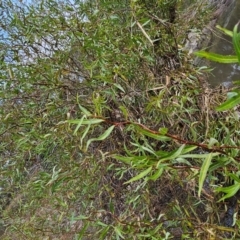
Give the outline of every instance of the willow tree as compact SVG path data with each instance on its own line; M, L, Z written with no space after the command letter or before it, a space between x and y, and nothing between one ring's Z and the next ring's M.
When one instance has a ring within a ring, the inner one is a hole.
M145 238L160 239L174 234L171 226L183 225L182 229L187 232L185 224L171 218L170 213L177 215L177 210L172 211L171 204L162 200L166 194L166 182L173 189L170 183L176 177L175 160L180 155L197 149L198 145L185 148L173 134L181 135L187 141L194 139L197 143L202 137L198 132L205 128L204 123L194 125L189 129L190 122L196 122L202 112L199 108L203 99L194 97L201 94L200 83L189 69L190 64L184 65L188 59L180 48L185 37L179 26L182 1L173 0L149 1L65 1L43 0L24 4L11 1L3 1L0 6L2 22L1 27L1 97L0 123L1 175L0 181L1 193L3 239L13 239L17 237L21 239L96 239ZM156 206L162 202L166 218L162 218L162 210ZM156 165L158 158L165 158L165 163ZM177 194L185 194L179 183ZM157 190L164 192L160 199ZM161 174L165 180L157 182ZM194 235L195 224L190 235ZM166 224L168 217L172 224ZM187 213L183 209L180 215Z

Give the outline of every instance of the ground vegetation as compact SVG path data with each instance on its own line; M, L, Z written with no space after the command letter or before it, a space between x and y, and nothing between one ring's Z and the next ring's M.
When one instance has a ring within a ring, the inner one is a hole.
M31 3L5 1L0 4L1 23L0 108L0 135L1 239L195 239L230 239L239 236L239 224L237 207L239 182L239 113L236 107L222 112L215 109L226 99L226 89L210 89L206 82L204 69L193 64L194 57L185 47L190 31L200 32L211 18L211 8L208 1L194 2L175 0L149 1L141 0L121 1L103 0L75 1L37 0Z

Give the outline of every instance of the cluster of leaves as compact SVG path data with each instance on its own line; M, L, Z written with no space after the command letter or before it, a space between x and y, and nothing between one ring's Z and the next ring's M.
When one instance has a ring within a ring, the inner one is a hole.
M212 61L213 61L226 64L235 63L236 63L240 64L240 34L238 31L239 22L234 27L233 31L228 30L219 26L216 27L221 30L223 33L232 38L233 47L236 55L223 55L211 52L208 52L203 50L195 53L198 57L203 57ZM219 187L215 190L218 192L222 192L226 194L218 201L224 200L228 198L230 198L238 194L240 188L239 171L233 173L229 173L228 176L232 181L232 185L224 187ZM235 108L239 105L240 101L240 96L238 86L235 86L231 91L227 93L227 100L216 108L217 111L224 111Z
M236 24L233 30L233 31L228 30L219 26L216 27L221 30L223 33L232 38L233 47L236 54L237 55L223 55L202 50L203 51L196 52L196 55L200 57L204 57L212 61L228 64L233 63L239 63L240 65L240 34L238 31L238 27L239 23L237 24ZM234 88L234 90L228 93L228 100L219 106L217 107L217 111L222 111L234 108L236 106L240 103L240 95L238 90Z
M210 224L218 223L218 209L214 209L213 203L214 193L207 189L221 183L218 174L232 178L238 185L239 179L231 172L238 168L238 122L234 112L216 115L222 120L217 122L213 105L221 100L221 95L213 100L201 80L200 72L191 66L191 61L177 43L186 37L179 27L179 19L187 13L181 11L184 1L171 0L153 1L136 0L128 1L69 1L41 0L31 4L18 4L8 0L1 4L2 26L0 78L1 83L0 138L1 159L0 164L1 210L3 239L92 239L169 239L173 237L194 238L217 234ZM211 221L206 217L205 210L212 213ZM233 231L230 227L224 231ZM218 191L227 192L225 188Z

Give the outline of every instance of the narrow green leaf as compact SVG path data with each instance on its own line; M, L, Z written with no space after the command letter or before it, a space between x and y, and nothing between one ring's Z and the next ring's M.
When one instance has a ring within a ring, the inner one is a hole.
M179 156L183 158L187 158L200 159L205 158L210 154L186 154ZM213 158L215 156L217 156L221 153L212 153Z
M235 25L233 31L233 43L234 49L238 59L239 64L240 62L240 34L238 32L238 27L239 23Z
M153 155L157 156L155 152L150 146L146 147L141 144L137 143L133 143L131 142L132 145L138 147L139 150L146 152L148 152Z
M233 97L238 95L238 92L231 91L233 92L228 92L227 95L227 99L231 99Z
M150 167L148 168L136 176L132 178L128 181L123 184L126 184L131 183L131 182L139 180L146 176L152 169L152 167Z
M232 37L233 37L233 31L231 31L227 29L221 27L221 26L218 25L215 27L222 31L225 35Z
M212 172L216 170L216 169L223 168L225 166L226 166L231 163L232 160L231 157L225 156L221 156L217 158L217 162L214 162L209 169L209 172Z
M112 157L125 163L130 164L134 161L135 162L140 162L147 161L148 158L145 156L136 156L126 157L117 155L113 155Z
M106 239L106 236L109 231L110 226L108 226L104 228L101 230L100 240L102 240Z
M155 172L154 174L147 178L149 180L156 181L162 174L164 170L164 167L160 166L159 167Z
M77 132L81 126L83 121L86 116L84 115L79 121L79 122L77 126L74 131L73 135L76 135Z
M172 152L166 156L162 158L161 157L161 161L170 160L172 160L180 156L182 152L185 147L185 144L183 144L180 148L173 152Z
M92 115L87 109L83 107L79 104L80 105L78 105L81 111L87 116L92 116Z
M238 96L234 96L226 101L215 109L218 111L224 111L230 109L234 107L240 103L240 94L236 95Z
M190 166L192 166L192 165L189 161L184 158L182 158L181 156L177 158L174 160L178 163L183 164Z
M230 173L227 175L237 182L240 183L240 181L239 177L235 174Z
M144 23L142 24L142 28L143 27L149 23L150 22L152 21L149 19Z
M198 147L196 146L184 146L186 147L182 150L182 154L184 154L192 151L196 149Z
M159 131L159 133L163 135L167 134L168 130L168 128L160 128Z
M97 221L96 224L102 227L107 227L108 225L100 221Z
M85 234L86 230L87 231L90 224L89 222L86 222L82 228L81 226L81 229L78 233L78 240L81 240Z
M124 236L123 236L121 231L119 227L114 227L114 230L117 235L118 236L123 239L125 239Z
M197 51L199 52L195 52L195 56L196 55L199 57L203 57L207 59L215 62L224 63L238 63L238 57L233 55L224 55L213 53L208 52L204 51Z
M209 167L210 166L213 155L211 152L210 154L208 154L204 161L200 171L199 178L199 185L198 196L200 197L203 185L208 171Z
M84 120L80 119L77 119L73 120L67 120L68 123L75 124L79 124L80 121L82 125L86 125L89 124L91 125L100 123L104 121L105 120L99 119L90 119Z
M129 116L128 111L128 110L125 106L121 105L120 107L119 105L119 108L122 112L126 120L127 118L128 120L128 114Z
M137 128L139 131L140 132L146 136L150 137L157 140L163 141L167 141L171 140L171 139L163 134L159 133L160 134L155 134L147 130L140 127L137 127Z
M157 156L154 150L149 148L150 147L141 146L141 150L148 152L153 155Z
M114 83L114 87L115 86L120 90L125 93L125 91L123 87L119 84L118 83Z
M87 116L92 116L92 115L87 109L80 105L79 101L79 97L77 94L77 102L80 110Z
M136 21L135 21L131 23L131 29L135 24L136 26Z
M117 155L113 155L112 157L125 163L130 164L131 164L133 157L126 157Z
M235 184L231 186L225 187L221 187L216 189L217 192L221 192L228 193L222 197L222 198L218 200L218 202L222 201L233 196L238 192L240 188L240 184L238 183L239 184Z
M88 125L86 129L85 127L85 129L81 136L80 143L81 143L81 147L82 147L83 141L87 134L90 129L90 126L92 125Z
M225 187L220 187L216 188L217 193L218 192L229 193L233 191L233 189L234 189L237 187L235 186L240 184L234 184L233 185Z
M105 139L110 135L113 130L115 126L113 125L114 126L109 127L104 133L97 138L93 138L87 141L86 150L87 150L91 142L96 141L101 141Z

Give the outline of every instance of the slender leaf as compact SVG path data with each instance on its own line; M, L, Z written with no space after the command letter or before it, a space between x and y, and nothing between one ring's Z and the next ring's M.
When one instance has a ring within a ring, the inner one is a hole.
M104 121L105 120L99 119L89 119L85 120L79 119L75 119L77 120L67 120L68 123L75 124L79 124L80 121L81 123L81 125L86 125L90 124L91 125L100 123Z
M106 227L101 230L101 234L99 239L102 240L106 239L106 236L109 231L110 227L111 226L108 226Z
M114 227L114 230L117 236L118 236L122 239L125 239L123 235L122 236L122 232L119 227L115 226L117 227Z
M211 163L211 162L213 155L211 152L210 154L208 154L204 161L200 171L199 180L199 185L198 196L200 197L203 186L208 170Z
M235 174L229 173L228 176L229 176L238 183L240 183L240 181L239 177Z
M144 153L145 151L148 152L153 155L157 156L155 152L150 146L146 147L141 144L137 143L132 143L132 142L130 143L134 146L137 146L139 150L143 151Z
M227 95L227 99L229 99L233 97L238 95L240 93L236 92L232 91L233 92L228 92Z
M86 127L83 133L82 133L80 141L81 145L82 148L84 138L85 138L90 129L91 125L88 125L87 128Z
M79 101L79 97L77 94L77 102L80 109L86 116L91 116L92 115L87 109L80 105Z
M107 227L108 225L100 221L97 221L96 224L102 227Z
M164 168L161 164L157 170L156 170L154 174L147 178L149 180L151 180L156 181L162 174L164 170Z
M145 129L138 127L137 128L139 131L140 132L146 136L150 137L157 140L163 141L167 141L171 140L171 139L163 134L160 133L158 134L153 133Z
M189 161L184 158L182 158L181 156L177 158L174 160L178 163L185 164L191 166L193 165L189 162Z
M238 59L239 64L240 62L240 34L238 32L238 27L239 23L235 25L233 31L233 43L234 49Z
M80 240L84 238L83 237L86 231L87 231L90 224L91 223L87 222L83 225L85 226L82 226L80 231L79 231L77 236L79 237L76 239Z
M232 37L233 37L233 31L231 31L227 29L221 27L221 26L218 25L215 27L222 31L225 35Z
M182 154L184 154L192 151L196 149L198 147L196 146L185 146L183 150L182 149Z
M132 178L128 181L123 184L126 184L131 183L131 182L139 180L146 176L148 174L149 174L152 169L152 167L150 167L148 168L136 176Z
M81 126L84 119L85 118L86 118L85 114L79 121L79 122L75 130L74 131L73 135L76 135L77 132Z
M104 132L104 133L97 138L93 138L87 141L86 147L86 151L87 150L91 142L96 141L100 141L104 140L110 135L113 130L115 126L114 125L110 127Z
M180 156L182 152L185 147L185 144L183 144L180 148L173 152L172 152L166 156L161 159L161 161L170 160L172 160Z
M160 128L159 131L159 133L163 135L167 134L168 130L168 128Z
M184 158L188 158L199 159L205 158L210 154L206 153L208 154L189 154L181 155L180 157ZM216 156L220 154L221 153L212 153L212 156Z
M228 193L222 197L222 198L218 200L218 202L222 201L233 196L238 192L240 188L240 184L239 183L226 187L221 187L216 189L217 192L221 192Z
M113 155L112 157L123 162L128 163L126 164L131 164L133 160L134 161L136 162L140 161L147 160L147 157L145 156L136 156L126 157L118 155Z
M197 51L199 52L195 52L195 56L196 55L199 57L203 57L207 59L215 62L224 63L238 63L238 57L233 55L223 55L209 52L203 51Z
M91 116L92 115L87 109L83 107L79 104L80 105L78 105L81 111L87 116Z
M118 83L114 83L114 87L115 86L120 90L125 93L125 91L123 87L119 84Z
M224 111L230 109L234 107L240 103L240 94L236 95L238 96L234 96L226 101L215 109L218 111Z

